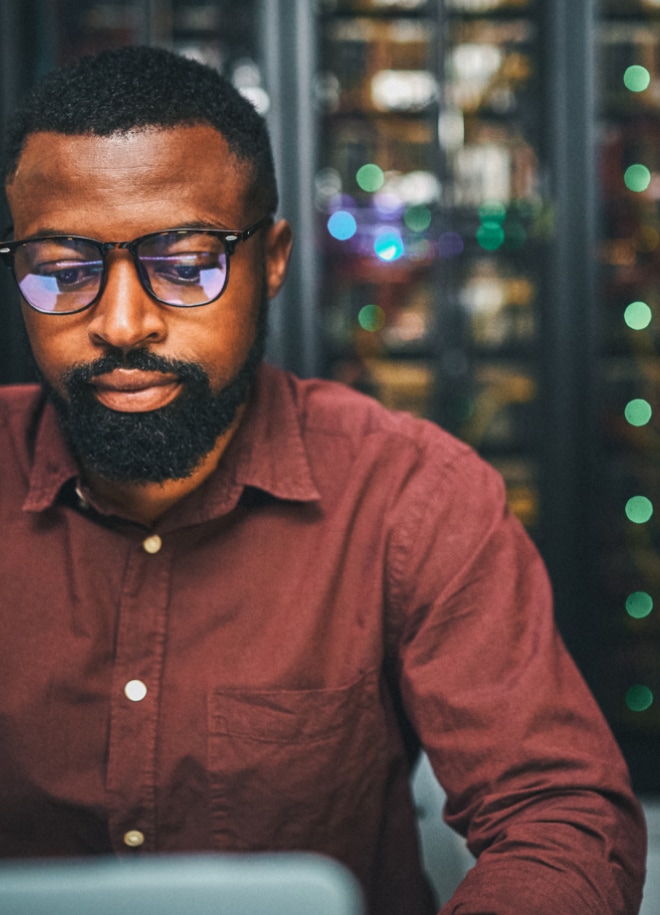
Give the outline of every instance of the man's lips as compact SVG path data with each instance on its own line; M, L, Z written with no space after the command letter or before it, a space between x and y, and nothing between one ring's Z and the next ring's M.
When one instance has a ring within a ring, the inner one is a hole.
M172 374L134 369L116 369L111 372L93 377L90 382L97 400L109 409L121 412L145 412L158 409L170 403L180 391L181 383L177 375Z

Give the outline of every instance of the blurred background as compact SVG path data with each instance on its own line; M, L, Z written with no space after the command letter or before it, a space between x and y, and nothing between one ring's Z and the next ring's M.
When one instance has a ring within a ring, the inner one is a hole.
M626 753L636 789L648 798L660 791L660 480L657 468L660 451L660 283L660 0L157 0L3 0L0 4L0 129L30 84L54 66L105 48L144 43L169 47L221 69L270 121L282 193L281 211L298 232L291 277L273 308L270 359L299 373L341 379L387 404L435 420L479 450L505 476L510 505L540 547L553 577L560 628ZM0 347L0 382L9 383L34 377L11 283L3 270L0 279L4 316Z

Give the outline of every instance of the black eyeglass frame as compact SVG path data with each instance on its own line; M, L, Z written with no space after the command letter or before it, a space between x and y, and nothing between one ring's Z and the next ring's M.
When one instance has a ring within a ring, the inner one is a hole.
M101 297L105 288L107 277L106 256L113 249L125 249L131 254L140 283L147 293L156 301L162 304L178 308L193 308L202 307L216 301L222 296L228 285L230 270L230 260L238 243L246 241L260 229L273 221L273 214L268 214L245 229L241 230L233 230L188 226L166 229L146 234L130 241L104 242L89 237L64 234L41 236L0 242L0 259L11 271L22 297L31 308L40 314L59 315L66 315L79 313L93 306ZM98 292L88 304L70 311L43 311L29 302L20 289L15 270L14 258L16 250L25 244L54 239L85 242L92 245L99 251L103 265L101 282ZM158 236L179 232L194 232L219 237L224 245L227 261L226 272L223 285L217 295L205 302L192 305L186 305L168 302L158 297L151 288L148 277L138 257L137 249L145 241Z

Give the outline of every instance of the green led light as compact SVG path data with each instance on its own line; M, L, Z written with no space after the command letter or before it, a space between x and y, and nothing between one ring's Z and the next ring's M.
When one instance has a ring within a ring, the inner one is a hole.
M404 215L404 219L405 223L410 230L414 232L423 232L430 227L432 219L432 215L428 206L422 205L416 205L408 208Z
M625 406L625 416L628 422L632 425L638 427L646 425L650 420L652 416L652 409L649 403L643 399L633 399Z
M485 222L479 228L476 235L479 245L484 249L488 251L494 251L501 247L505 239L505 232L501 225L497 222Z
M624 314L624 319L629 328L636 330L641 330L647 328L652 319L652 312L649 306L645 303L641 301L635 301L628 305Z
M629 616L635 619L643 619L649 616L653 610L654 605L652 597L646 592L639 591L630 594L626 600L626 610Z
M479 218L483 222L493 222L501 224L505 220L507 213L506 205L499 201L492 200L485 202L479 206L478 211Z
M527 232L523 224L517 221L507 221L505 229L506 241L507 248L516 249L521 248L527 240Z
M633 164L626 169L624 176L624 182L627 188L634 192L643 192L649 187L651 180L651 173L649 169L642 164Z
M650 708L654 701L654 697L652 692L647 686L639 684L632 687L626 692L626 705L631 711L638 712L644 712Z
M370 304L361 308L358 314L358 322L363 329L369 332L376 332L382 329L386 321L386 316L383 309L376 305Z
M632 65L627 68L624 74L623 80L626 88L633 92L643 92L649 87L651 80L651 76L648 70L644 67L640 65Z
M377 164L370 163L362 166L356 173L356 181L361 189L368 192L374 192L382 188L385 180L384 174L381 168Z
M649 499L643 496L636 496L629 499L626 505L625 511L628 518L632 523L641 524L648 522L654 513L653 505Z

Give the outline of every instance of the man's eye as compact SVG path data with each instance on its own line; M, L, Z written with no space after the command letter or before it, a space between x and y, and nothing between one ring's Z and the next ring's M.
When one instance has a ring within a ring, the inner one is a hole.
M198 281L200 274L200 267L195 265L187 264L176 265L175 271L178 278L183 281Z
M211 262L211 256L204 252L193 255L188 255L184 258L176 257L153 258L147 261L147 266L160 280L178 284L199 284L202 271L215 268L218 264Z
M59 288L79 286L89 282L95 282L102 268L100 264L91 263L64 264L56 262L41 265L37 270L38 275L52 278L57 281Z
M52 274L57 280L60 286L74 285L82 280L85 274L78 268L69 268L71 267L56 271Z

